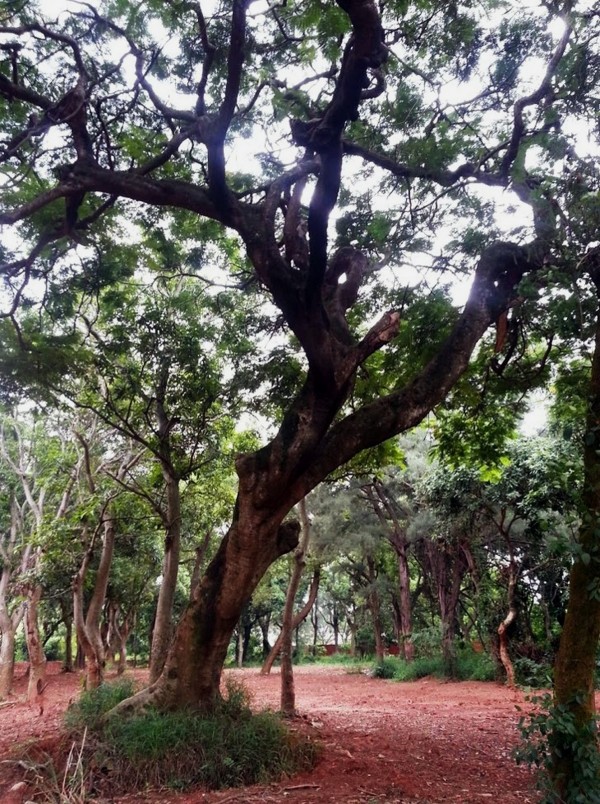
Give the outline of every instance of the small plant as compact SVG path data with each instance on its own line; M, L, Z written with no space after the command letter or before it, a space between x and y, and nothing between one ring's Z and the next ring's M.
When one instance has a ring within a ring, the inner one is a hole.
M388 657L374 665L369 672L369 675L374 678L381 679L393 679L395 676L398 669L399 661L391 657Z
M567 705L555 705L550 693L539 696L533 696L527 699L535 706L533 713L521 716L518 726L522 739L514 754L517 764L527 764L537 772L537 785L543 797L542 804L590 804L600 802L600 759L596 719L582 727L577 725L574 714ZM566 763L571 766L570 779L560 795L556 789L556 782L560 782L560 763Z

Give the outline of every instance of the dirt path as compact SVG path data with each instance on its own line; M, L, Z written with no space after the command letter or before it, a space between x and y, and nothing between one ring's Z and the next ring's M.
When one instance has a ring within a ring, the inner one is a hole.
M523 695L496 684L472 682L446 683L431 679L401 684L371 679L364 675L347 674L343 668L307 666L296 669L297 704L308 728L314 730L325 749L316 770L272 785L209 793L198 791L179 795L172 793L133 795L117 800L131 804L173 802L177 804L252 802L291 802L295 804L377 804L383 802L480 804L488 800L500 804L523 804L538 801L529 772L514 765L510 753L518 737L515 726L519 716L515 706L523 703ZM0 760L7 760L34 743L52 753L59 736L62 713L81 688L79 676L60 674L58 665L52 665L42 715L20 700L26 680L19 679L15 705L0 708ZM279 674L263 677L255 670L229 671L251 689L257 707L277 707L279 694ZM0 802L8 804L8 789L23 773L13 763L0 765ZM137 671L136 676L142 681L145 673Z

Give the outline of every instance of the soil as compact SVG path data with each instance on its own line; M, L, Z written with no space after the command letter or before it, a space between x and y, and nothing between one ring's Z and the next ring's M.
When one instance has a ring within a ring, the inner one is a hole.
M140 793L108 800L117 804L168 803L175 804L277 802L333 804L378 804L384 802L415 804L439 804L443 802L521 804L538 801L532 776L525 768L516 766L510 754L517 741L518 705L527 708L523 693L492 683L468 682L444 682L431 678L401 684L373 679L363 674L349 674L343 667L303 666L295 669L297 707L301 716L293 725L314 734L322 746L322 756L315 770L270 785L215 792L194 791L178 794L168 791ZM63 711L82 689L80 675L60 673L60 663L49 665L48 685L43 694L43 712L24 701L26 689L25 668L20 666L14 696L7 705L0 705L0 803L19 804L31 798L32 790L17 783L23 779L24 769L17 760L25 755L56 756L64 752L65 738L61 731ZM256 669L227 671L250 688L256 708L278 708L280 675L260 676ZM145 681L145 671L132 671L139 682Z

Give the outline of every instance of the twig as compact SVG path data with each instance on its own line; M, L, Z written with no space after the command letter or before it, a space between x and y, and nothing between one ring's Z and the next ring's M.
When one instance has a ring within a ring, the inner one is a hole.
M320 789L320 785L307 783L303 784L292 786L282 788L283 792L288 792L305 789Z

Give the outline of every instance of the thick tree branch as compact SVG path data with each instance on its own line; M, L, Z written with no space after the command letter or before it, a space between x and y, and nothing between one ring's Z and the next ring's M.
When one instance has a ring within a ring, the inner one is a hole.
M481 258L475 276L468 302L450 334L430 363L405 387L362 407L333 426L318 447L311 466L298 482L298 494L305 494L325 477L356 454L416 425L442 400L468 366L473 350L486 330L510 304L518 283L525 273L540 268L543 257L535 244L530 247L521 247L508 243L496 243L488 248Z
M329 218L337 199L340 186L343 152L341 136L346 123L357 118L363 91L370 86L368 70L378 70L386 59L387 53L383 43L383 32L377 7L372 0L338 0L338 4L349 16L353 29L352 34L346 46L339 75L332 98L322 118L304 123L300 121L292 121L292 133L297 144L317 152L321 159L321 169L313 197L309 206L308 221L308 231L310 248L308 280L306 286L306 301L309 309L320 303L320 293L327 266L327 233Z

